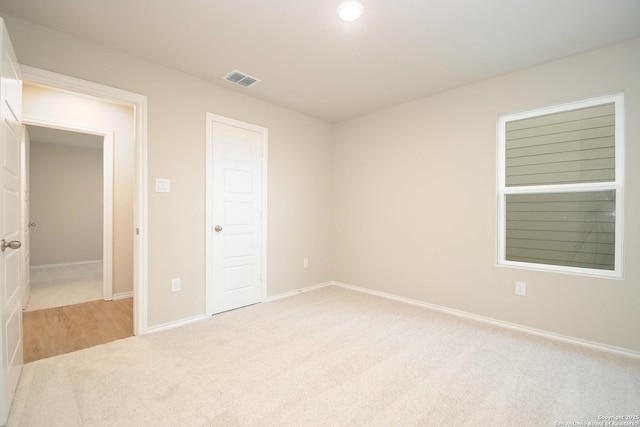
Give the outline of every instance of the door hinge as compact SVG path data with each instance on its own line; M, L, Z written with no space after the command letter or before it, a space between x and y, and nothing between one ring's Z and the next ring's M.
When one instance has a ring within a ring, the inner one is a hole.
M136 228L136 235L139 235L140 233L140 229L138 228Z

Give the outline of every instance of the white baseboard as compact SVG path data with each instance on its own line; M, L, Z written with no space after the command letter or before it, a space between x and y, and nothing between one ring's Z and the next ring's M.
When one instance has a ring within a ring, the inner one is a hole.
M271 302L329 286L336 286L397 301L418 306L456 316L489 324L517 331L579 346L602 351L636 359L640 359L640 352L632 350L555 333L508 322L434 304L395 295L336 281L329 281L266 297L262 302ZM148 328L148 333L159 332L203 320L207 317L204 314Z
M168 330L200 321L208 318L205 313L187 318L172 322L150 327L147 329L146 333L154 333ZM334 283L332 282L326 282L314 285L279 294L265 298L262 302L269 302L297 295L301 293L331 285ZM112 299L120 299L121 295L129 294L133 297L132 293L115 294ZM124 296L121 298L126 298L129 296Z
M63 267L70 266L83 265L97 263L101 263L104 261L101 259L98 260L82 261L74 262L62 263L54 264L34 265L30 265L31 270L32 269L38 269L44 268Z
M624 356L636 359L640 359L640 352L624 348L609 345L555 333L499 320L467 312L399 296L369 289L335 281L333 281L329 284L377 296L414 305L465 318L529 334L544 337L554 340Z
M114 294L112 296L112 300L118 300L130 298L133 298L133 291L128 291L130 292L125 292Z
M264 299L263 302L269 302L281 299L290 297L301 293L306 292L324 287L329 286L334 284L334 282L330 281L328 282L320 283L315 285L311 285L306 287L300 288L290 291L270 296Z
M147 328L146 333L154 333L168 330L183 326L203 320L208 317L204 314L200 314L198 315L192 316L184 319L159 325L153 326Z

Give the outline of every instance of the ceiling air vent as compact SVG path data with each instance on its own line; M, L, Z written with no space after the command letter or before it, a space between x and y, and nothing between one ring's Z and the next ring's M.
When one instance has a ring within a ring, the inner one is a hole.
M254 77L248 75L244 73L235 70L225 76L224 75L224 79L231 82L247 88L256 84L261 81Z

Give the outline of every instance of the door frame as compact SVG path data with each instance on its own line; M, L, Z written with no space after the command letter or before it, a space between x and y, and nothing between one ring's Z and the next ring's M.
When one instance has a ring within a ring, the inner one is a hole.
M60 130L100 136L103 138L103 231L102 241L103 245L103 299L110 302L113 298L112 268L113 270L113 191L114 169L114 130L93 128L45 120L35 117L30 117L23 114L23 125L30 125L43 127Z
M30 277L28 268L30 263L30 249L28 243L30 236L30 227L27 221L29 221L29 209L26 208L29 204L30 196L29 192L28 161L30 150L30 143L27 139L26 127L21 123L22 131L20 145L20 173L21 177L20 200L21 239L22 245L20 249L21 256L20 265L21 270L20 285L22 292L22 309L25 310L30 296Z
M79 79L25 65L20 65L24 82L41 85L82 94L103 100L133 107L134 113L134 129L135 159L134 216L134 259L133 296L134 300L133 321L133 335L142 335L148 332L148 203L147 152L147 97L139 94L108 86Z
M212 184L213 180L213 122L253 131L262 135L262 163L261 167L262 187L261 210L262 214L261 235L261 255L262 259L260 275L261 279L261 302L266 299L267 289L267 231L268 227L267 214L267 198L268 132L267 128L207 112L206 117L206 216L205 225L206 247L205 251L206 269L205 275L206 291L206 316L208 317L214 314L211 298L213 282L213 264L212 260L213 250L213 229L214 225L212 216L213 208L214 189Z

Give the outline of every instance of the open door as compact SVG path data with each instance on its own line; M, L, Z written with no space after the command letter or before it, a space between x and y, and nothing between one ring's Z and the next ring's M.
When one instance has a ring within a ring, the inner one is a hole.
M22 292L20 284L21 267L20 246L21 226L20 203L21 182L20 161L22 93L22 83L16 58L3 20L0 18L0 75L1 79L0 90L0 164L2 168L0 172L0 254L0 350L1 354L0 373L0 425L5 425L23 365L22 308Z

